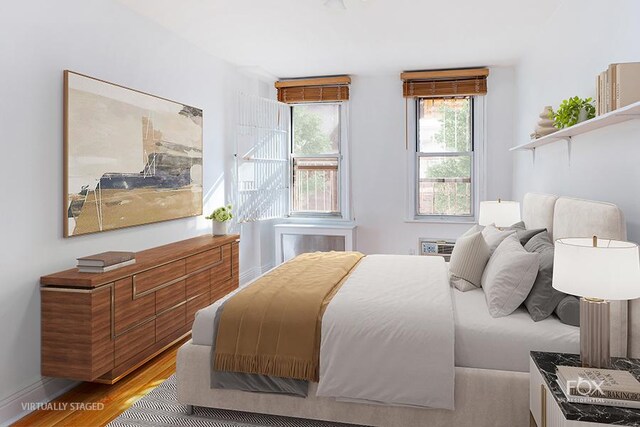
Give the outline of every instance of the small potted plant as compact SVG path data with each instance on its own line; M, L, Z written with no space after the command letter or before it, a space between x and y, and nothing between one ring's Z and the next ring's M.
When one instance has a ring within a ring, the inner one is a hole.
M581 122L595 117L595 107L592 98L588 98L582 99L576 96L562 101L556 112L551 111L550 116L554 121L554 126L559 129L570 127Z
M228 204L230 205L220 207L214 210L211 215L207 216L206 219L212 220L212 235L227 235L228 221L233 218L232 209L232 205Z

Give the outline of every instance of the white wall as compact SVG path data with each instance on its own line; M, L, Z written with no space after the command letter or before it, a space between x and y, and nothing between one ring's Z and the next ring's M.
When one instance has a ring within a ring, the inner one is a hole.
M106 0L14 1L0 12L0 53L2 57L2 83L0 87L0 102L2 208L0 212L0 325L0 424L4 407L13 396L40 381L40 323L39 276L72 267L76 257L107 250L139 250L209 232L209 223L202 218L186 219L69 239L62 239L63 208L62 181L62 71L69 69L198 107L204 110L204 158L205 210L210 210L223 201L225 185L224 172L231 169L233 148L233 120L230 108L239 89L255 93L270 92L256 81L239 75L235 67L211 56L117 3ZM253 252L252 232L241 243L241 268L245 271L261 264L260 256Z
M351 87L350 106L351 122L351 163L353 210L357 227L357 249L366 253L385 253L408 254L410 250L417 250L419 237L456 238L469 228L468 224L405 223L406 156L404 131L405 115L405 106L399 74L376 76L354 76ZM486 103L487 199L509 198L511 194L511 173L512 161L508 149L513 143L513 134L514 70L510 68L491 68L488 84L488 93Z
M539 113L545 105L557 106L561 100L576 95L582 97L595 96L595 79L610 63L640 61L640 27L637 23L640 12L640 2L626 0L600 1L567 0L562 2L550 21L540 28L539 37L521 60L516 69L517 105L516 137L513 146L526 142L535 125ZM573 139L570 160L565 143L557 143L536 150L535 164L530 153L515 154L514 169L514 197L521 199L526 191L546 192L612 202L620 206L627 217L629 240L640 241L640 168L638 164L640 157L640 121L634 121L599 130Z

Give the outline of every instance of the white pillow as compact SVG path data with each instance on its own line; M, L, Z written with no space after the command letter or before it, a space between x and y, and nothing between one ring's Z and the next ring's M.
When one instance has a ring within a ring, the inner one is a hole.
M484 227L477 224L476 224L473 226L468 230L461 236L459 237L463 237L468 236L475 233L483 231Z
M477 232L472 234L464 235L457 240L450 259L449 268L451 279L451 285L464 292L480 287L482 275L486 265L491 255L488 247L481 232Z
M495 251L489 260L482 276L481 282L490 314L494 317L501 317L509 315L523 303L532 288L538 273L539 263L539 253L528 253L519 242L517 235L511 234L505 238Z
M482 231L483 236L490 250L490 252L492 255L499 245L509 236L516 233L516 230L510 229L501 230L497 228L493 225L487 225Z

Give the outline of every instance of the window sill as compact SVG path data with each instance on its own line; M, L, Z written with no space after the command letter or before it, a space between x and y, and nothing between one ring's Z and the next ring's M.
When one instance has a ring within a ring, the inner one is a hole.
M344 226L355 225L355 223L352 219L348 219L340 217L312 217L308 216L302 217L291 216L283 218L279 224L283 225L288 224L301 224L329 226L334 225L340 225Z
M404 222L407 223L419 223L442 224L469 224L469 225L477 223L477 219L473 217L467 219L463 218L449 218L451 219L439 217L437 218L421 218L405 219Z

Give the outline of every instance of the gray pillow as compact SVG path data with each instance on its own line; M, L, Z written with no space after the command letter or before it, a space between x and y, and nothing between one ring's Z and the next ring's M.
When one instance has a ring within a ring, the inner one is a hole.
M554 246L546 230L544 233L540 233L531 238L524 247L529 252L540 254L540 259L538 273L532 289L525 301L525 305L531 317L535 321L539 321L545 319L553 313L559 302L567 295L551 287L552 286L554 251Z
M540 256L536 253L529 253L523 248L515 234L511 234L501 243L489 260L482 277L481 283L484 290L489 313L494 317L501 317L509 315L521 305L529 293L534 283L538 270Z
M530 239L540 233L547 231L546 228L534 229L526 229L524 221L519 222L509 227L504 228L503 230L515 230L520 242L523 246L527 244Z
M561 322L569 325L576 326L580 327L580 302L578 298L572 295L566 295L560 302L556 307L555 312Z
M488 225L482 230L482 234L489 248L491 255L495 250L509 235L517 233L515 230L501 230L497 228L493 225Z
M451 277L451 284L463 292L474 289L480 286L482 275L487 262L490 256L489 249L480 231L469 235L464 235L457 240L451 255L449 266L449 270Z

